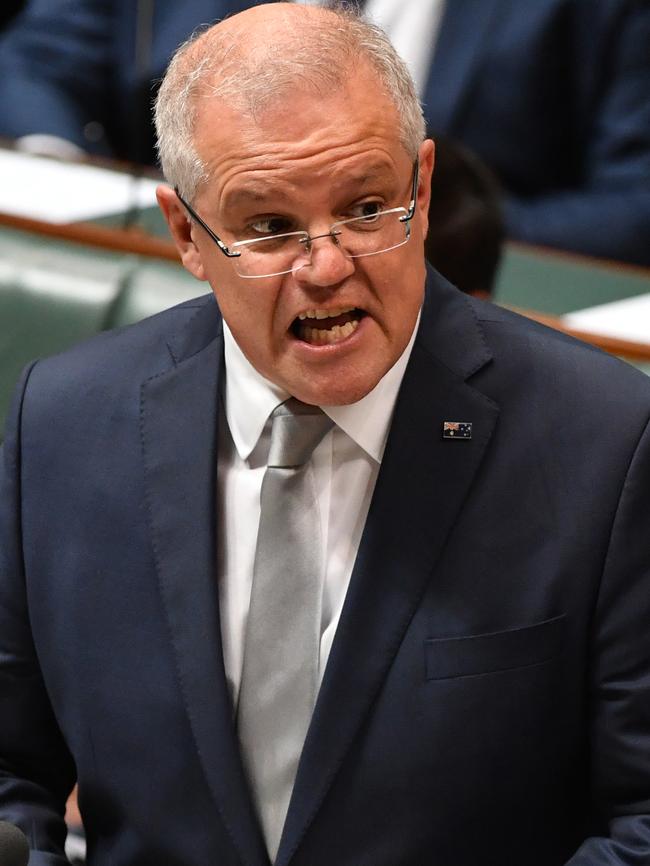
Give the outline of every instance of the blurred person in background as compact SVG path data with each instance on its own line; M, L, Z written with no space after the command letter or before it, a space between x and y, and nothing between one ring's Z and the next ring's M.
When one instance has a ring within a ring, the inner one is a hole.
M0 10L0 30L4 29L4 28L22 8L24 5L24 0L4 0L3 6Z
M499 185L487 166L472 152L450 139L438 137L436 141L436 159L431 185L431 196L428 213L429 229L425 242L425 257L447 279L465 293L489 299L493 290L505 234Z
M503 213L510 238L650 266L650 0L457 0L365 0L364 12L387 31L415 78L430 130L456 138L477 152L496 174L506 193ZM150 107L157 83L175 46L199 25L256 4L245 0L30 0L0 43L0 135L12 137L47 134L73 143L64 152L80 150L136 161L154 162Z

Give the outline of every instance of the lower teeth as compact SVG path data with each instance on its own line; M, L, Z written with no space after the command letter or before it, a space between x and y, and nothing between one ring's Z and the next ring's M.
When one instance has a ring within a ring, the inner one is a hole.
M299 331L299 335L302 340L311 344L318 345L332 344L341 341L349 336L355 331L359 324L359 320L351 320L342 326L336 325L330 329L311 328L310 326L301 323Z

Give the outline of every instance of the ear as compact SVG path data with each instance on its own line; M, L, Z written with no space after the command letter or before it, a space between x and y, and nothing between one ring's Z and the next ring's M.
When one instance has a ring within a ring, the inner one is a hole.
M182 264L193 276L200 280L207 280L200 251L192 237L193 226L184 207L173 189L165 185L158 185L156 192L158 203L168 225L170 232L181 257Z
M435 158L435 145L433 140L427 139L421 144L419 152L419 176L416 207L420 217L420 223L422 227L422 237L426 239L429 223L428 214L431 196L431 181L434 168Z

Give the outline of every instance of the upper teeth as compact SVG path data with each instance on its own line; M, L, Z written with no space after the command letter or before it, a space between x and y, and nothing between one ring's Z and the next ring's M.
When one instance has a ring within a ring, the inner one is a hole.
M356 308L354 307L348 307L344 308L336 308L327 310L321 309L310 310L300 313L298 317L301 321L307 318L317 319L332 318L340 316L346 313L351 312Z

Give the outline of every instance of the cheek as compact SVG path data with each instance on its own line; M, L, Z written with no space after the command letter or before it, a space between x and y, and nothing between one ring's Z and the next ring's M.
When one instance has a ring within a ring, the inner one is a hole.
M415 317L422 303L424 294L425 271L423 259L406 256L390 263L374 281L376 295L380 301L386 320L386 325L393 331L400 332L411 327L411 322Z
M209 269L208 276L210 284L222 314L234 334L241 329L254 329L258 321L266 318L265 303L266 298L264 292L258 291L256 286L250 284L254 281L243 280L236 275L231 267L228 271L221 261L212 261Z
M275 343L277 339L274 327L275 308L274 295L264 292L262 285L259 292L256 286L235 286L231 284L227 286L215 284L214 293L223 316L239 346L255 366L266 363L273 357Z
M402 271L399 282L393 285L393 289L387 309L388 325L391 336L402 348L406 346L411 335L424 298L424 275L415 271Z

